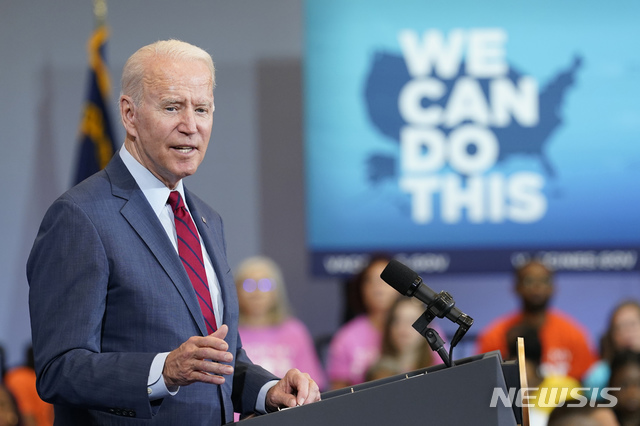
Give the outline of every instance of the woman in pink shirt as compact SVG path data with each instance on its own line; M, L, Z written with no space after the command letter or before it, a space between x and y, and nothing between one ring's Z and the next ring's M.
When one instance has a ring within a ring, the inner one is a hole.
M383 333L380 358L367 370L367 380L374 380L406 373L438 364L443 362L430 346L426 338L413 328L413 323L426 311L426 305L414 298L399 295L390 309ZM433 323L429 325L444 339L445 337L437 325Z
M389 309L398 295L397 291L382 280L379 276L391 259L384 256L375 256L359 275L355 277L355 292L356 300L361 302L364 312L356 316L341 327L334 336L330 344L327 363L327 369L331 389L337 389L365 382L365 374L369 367L378 359L380 352L382 332Z
M326 388L326 379L317 354L313 340L306 326L298 319L292 316L281 270L270 258L260 256L246 259L239 266L235 274L236 285L239 301L239 333L245 350L252 361L281 377L291 368L296 368L309 374L321 390Z

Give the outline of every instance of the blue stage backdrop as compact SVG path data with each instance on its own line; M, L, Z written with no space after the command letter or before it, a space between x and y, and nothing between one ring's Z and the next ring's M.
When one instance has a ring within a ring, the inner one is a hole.
M307 0L305 6L305 133L308 243L315 275L351 274L372 252L389 252L420 272L506 271L531 256L541 256L558 270L637 270L640 244L640 63L638 53L640 2L615 0L607 3L545 0L527 3L510 1L338 0Z

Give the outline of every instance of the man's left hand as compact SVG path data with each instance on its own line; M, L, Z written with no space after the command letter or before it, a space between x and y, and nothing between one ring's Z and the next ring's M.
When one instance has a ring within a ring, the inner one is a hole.
M317 383L306 373L302 373L296 369L290 369L282 379L267 392L265 404L266 412L273 412L280 408L285 408L308 404L320 400L320 393Z

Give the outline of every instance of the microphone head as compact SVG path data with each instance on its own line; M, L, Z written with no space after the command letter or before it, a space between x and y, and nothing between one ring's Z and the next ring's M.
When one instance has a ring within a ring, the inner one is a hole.
M416 283L421 282L421 279L417 273L395 259L390 261L383 271L380 276L383 280L403 295L408 296L412 295L412 288L415 292Z

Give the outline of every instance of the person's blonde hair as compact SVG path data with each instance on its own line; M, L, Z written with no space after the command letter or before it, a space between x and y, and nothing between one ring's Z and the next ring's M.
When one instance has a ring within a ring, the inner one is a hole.
M270 258L263 256L255 256L246 259L240 263L235 272L235 280L238 291L243 291L243 283L256 268L265 271L264 278L269 278L272 282L272 290L276 292L276 301L269 314L270 325L280 324L291 315L291 310L283 277L281 270L277 264ZM243 314L241 310L238 317L241 325L244 321Z
M144 88L143 81L147 67L150 61L155 60L161 57L176 60L186 60L201 61L205 63L211 72L212 83L212 87L215 87L215 67L212 59L209 53L202 49L189 43L173 39L168 40L161 40L151 44L142 47L129 57L124 66L121 81L121 96L126 95L131 96L135 105L140 105L143 98L143 94Z

